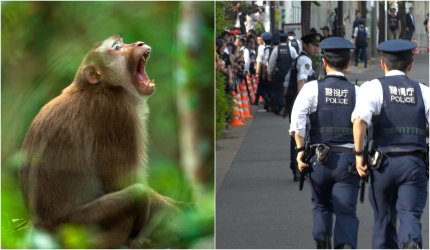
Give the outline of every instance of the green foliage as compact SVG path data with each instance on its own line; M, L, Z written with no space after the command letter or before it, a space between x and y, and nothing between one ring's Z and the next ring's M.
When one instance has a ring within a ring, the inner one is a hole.
M18 183L18 171L24 157L20 151L21 143L32 120L43 105L56 96L73 81L74 75L85 54L97 43L114 34L120 34L126 43L143 41L152 47L152 54L146 70L150 78L154 78L158 88L149 101L151 112L148 126L150 134L148 181L152 188L174 199L192 202L205 210L191 211L189 216L197 217L181 228L195 227L198 232L180 242L181 247L192 247L203 240L213 237L213 227L214 201L194 195L193 186L181 170L180 161L180 125L181 118L178 112L179 87L177 83L177 70L178 58L183 56L197 58L198 62L187 60L185 66L191 70L189 82L185 87L193 90L187 102L196 110L197 122L203 130L198 132L198 143L204 146L205 150L201 150L202 158L209 162L208 167L213 169L213 100L213 77L213 2L202 2L198 4L199 12L205 18L199 25L199 31L189 38L201 40L198 56L180 54L177 47L178 25L181 19L181 2L78 2L74 1L56 2L2 2L1 72L2 154L1 164L2 212L2 248L46 247L35 243L41 241L50 246L56 246L44 234L32 231L30 225L18 226L16 222L28 217L23 201ZM87 235L76 228L66 228L64 232L70 247L84 247L78 243ZM213 197L213 182L208 182L205 195ZM205 243L204 247L213 247L213 241Z
M232 27L232 23L227 18L225 14L227 10L227 9L231 9L233 5L233 2L225 1L216 1L215 4L216 9L215 13L216 17L216 36L219 37L225 29L229 29Z
M225 91L226 82L225 81L225 77L223 76L218 72L216 74L216 138L218 139L220 136L227 120L232 111L232 103L230 95L228 95Z

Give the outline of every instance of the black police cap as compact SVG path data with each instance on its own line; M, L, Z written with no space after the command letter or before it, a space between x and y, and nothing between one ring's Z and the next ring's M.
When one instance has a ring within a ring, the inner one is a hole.
M329 37L325 39L320 43L320 48L324 50L329 50L348 49L354 49L355 47L356 46L349 41L343 38L339 37Z
M322 40L323 37L322 36L320 33L311 33L307 35L301 37L301 39L304 43L308 43L319 44Z
M417 46L416 44L408 40L398 39L394 40L390 40L380 43L377 48L382 52L385 57L391 60L409 60L413 55L412 50L416 48Z
M267 41L271 40L272 34L269 32L263 32L261 36L263 40Z
M276 43L275 44L280 42L279 35L276 33L271 35L273 36L271 37L272 43Z
M406 51L411 51L417 47L417 45L409 40L398 39L396 40L390 40L380 43L377 48L381 51L385 53L389 53L393 54L400 53Z
M288 34L286 33L280 33L279 35L280 39L283 39L288 38Z
M334 56L349 56L350 54L350 49L354 49L355 47L356 46L349 41L343 38L339 37L327 37L329 38L325 38L320 44L320 47L325 55Z

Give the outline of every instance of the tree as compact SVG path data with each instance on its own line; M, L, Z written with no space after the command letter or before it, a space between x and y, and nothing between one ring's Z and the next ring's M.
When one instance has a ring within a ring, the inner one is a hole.
M310 22L311 14L310 16L311 10L311 3L313 2L307 1L301 1L301 19L303 27L302 26L303 31L302 34L305 35L309 33L310 33Z
M405 15L406 17L406 5L405 7L406 1L399 1L398 4L398 9L399 7L398 13L397 13L400 20L400 24L401 28L399 37L400 39L404 39L407 37L406 24Z
M378 39L378 43L385 41L385 28L386 30L385 23L386 14L385 11L384 4L383 0L378 2L379 6L379 10L378 17L379 15L378 24L379 34Z

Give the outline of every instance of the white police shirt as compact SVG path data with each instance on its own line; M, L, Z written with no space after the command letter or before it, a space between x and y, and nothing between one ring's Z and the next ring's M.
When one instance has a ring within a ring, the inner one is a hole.
M297 133L302 137L305 137L306 133L306 127L307 119L308 115L316 111L318 103L318 87L317 80L312 80L314 81L307 82L303 87L295 100L291 115L290 134ZM355 92L356 94L355 99L357 103L358 97L361 90L358 86L355 86ZM340 72L335 71L327 74L327 75L331 75L344 76L344 74ZM341 146L352 147L353 145L352 143L348 143Z
M264 53L265 45L259 45L258 48L257 53L256 62L261 63L263 62Z
M244 72L250 73L250 54L249 50L245 47L244 46L240 48L240 51L243 51L244 65Z
M362 92L367 94L364 94L357 99L355 108L351 116L351 120L353 123L356 118L361 118L369 125L371 124L372 116L376 116L380 114L383 101L383 92L381 84L378 79L373 79L375 80L368 81L362 84L360 88ZM424 104L425 108L425 112L427 123L429 122L430 88L421 83L420 84ZM405 75L405 73L401 71L397 70L391 70L384 75L386 76Z
M298 58L296 68L297 66L298 71L297 76L297 80L304 80L306 83L308 76L312 76L314 73L314 71L312 67L312 61L308 54L305 52L303 53L306 53L306 56L302 56Z
M268 62L268 74L271 75L276 66L276 62L278 54L278 46L277 46L273 49ZM291 46L291 44L289 44L289 47L291 59L292 61L298 57L298 55L294 47ZM291 69L291 67L284 79L283 85L286 86L288 86L289 77ZM279 45L286 45L286 43L282 43ZM290 65L293 66L293 64Z
M271 75L276 66L276 62L278 55L278 46L274 47L270 56L268 64L268 73ZM295 48L290 45L289 44L290 55L292 60L293 60L298 57L298 55L295 49ZM284 45L288 45L285 43L280 43L279 46Z

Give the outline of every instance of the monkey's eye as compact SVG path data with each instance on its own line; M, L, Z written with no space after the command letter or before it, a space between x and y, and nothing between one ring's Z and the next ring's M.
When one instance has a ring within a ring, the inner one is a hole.
M121 49L122 47L120 43L119 42L115 42L112 46L113 49L117 51Z

